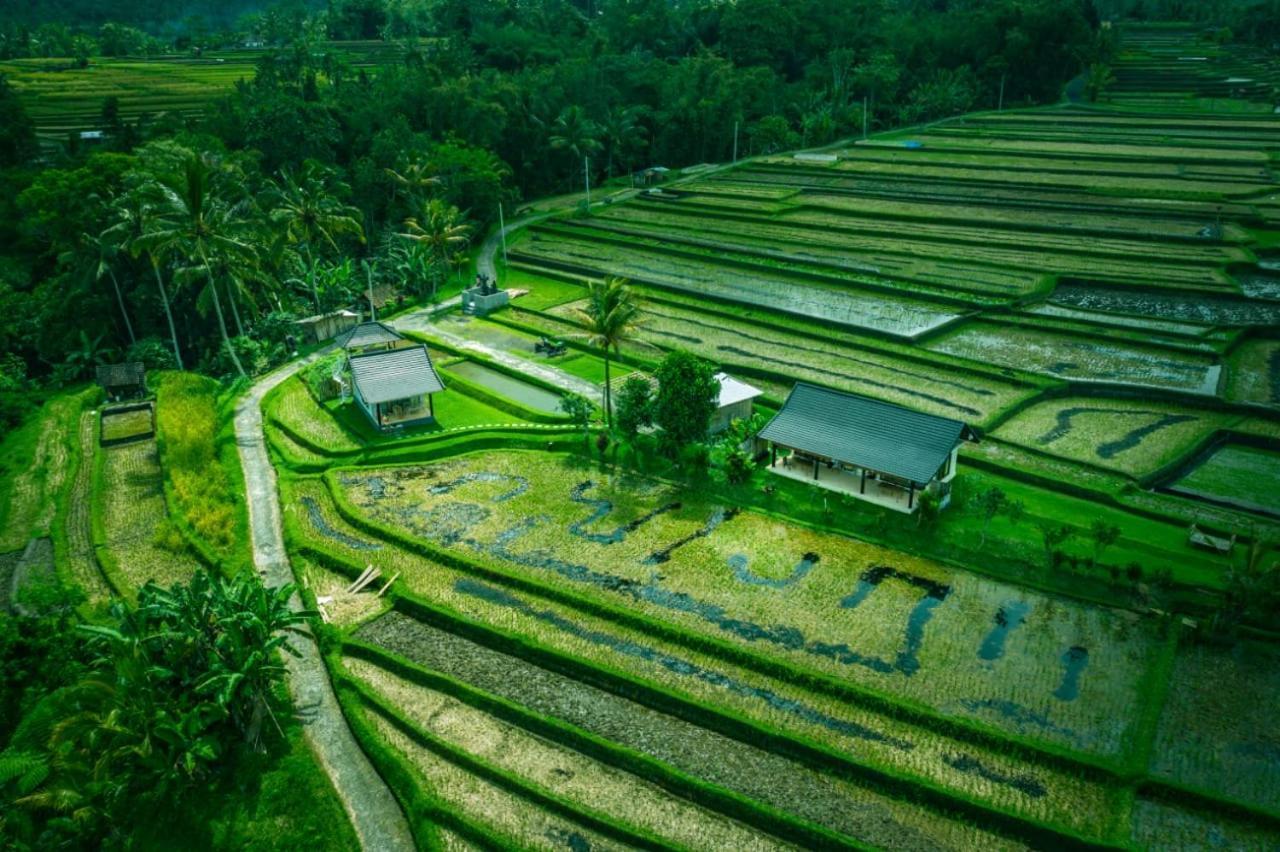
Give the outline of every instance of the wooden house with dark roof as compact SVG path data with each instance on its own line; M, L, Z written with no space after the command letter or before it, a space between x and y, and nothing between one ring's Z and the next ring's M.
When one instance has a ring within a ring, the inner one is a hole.
M919 506L917 495L925 490L934 494L943 508L948 504L961 442L978 440L977 432L961 421L927 414L873 398L798 382L775 417L759 432L759 439L770 442L770 468L781 475L815 482L820 486L904 512L914 512Z
M391 349L377 349L349 354L348 360L355 402L379 431L406 426L434 422L433 394L444 390L444 385L436 370L425 345Z
M337 346L349 352L356 350L363 350L376 347L381 348L392 348L404 340L403 335L387 324L377 321L366 321L352 327L336 337L335 342Z
M112 401L143 397L147 395L145 365L140 362L125 362L127 363L97 366L96 379L103 389L108 399Z

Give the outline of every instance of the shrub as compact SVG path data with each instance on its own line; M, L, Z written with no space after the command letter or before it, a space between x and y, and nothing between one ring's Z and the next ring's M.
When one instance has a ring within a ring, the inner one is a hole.
M148 370L172 370L178 367L170 344L156 337L148 337L139 340L128 348L125 360L143 363Z

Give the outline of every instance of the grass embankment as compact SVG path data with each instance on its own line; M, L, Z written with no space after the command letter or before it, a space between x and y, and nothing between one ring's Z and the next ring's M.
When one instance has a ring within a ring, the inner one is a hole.
M194 373L162 373L150 379L157 395L157 446L164 475L164 488L171 518L202 561L220 565L230 573L250 565L248 520L243 477L234 435L233 416L236 396L211 379Z
M56 519L62 509L65 493L79 458L78 426L80 414L101 399L100 389L88 388L52 393L39 410L31 413L21 425L4 437L0 445L0 552L19 550L32 538L50 535Z

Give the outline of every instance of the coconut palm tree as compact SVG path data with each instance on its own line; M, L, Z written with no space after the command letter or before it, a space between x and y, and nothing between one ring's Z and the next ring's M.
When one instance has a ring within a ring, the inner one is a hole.
M113 199L112 208L117 221L102 232L101 239L120 250L128 251L135 258L145 253L152 270L161 299L170 333L175 363L180 371L184 368L169 296L161 272L162 252L144 250L142 239L151 226L153 211L147 199L147 191L144 184L140 183Z
M79 238L77 249L61 254L58 261L65 264L79 266L79 262L85 262L84 273L95 284L100 282L105 278L110 280L125 327L130 344L136 343L136 339L129 315L115 271L114 264L118 254L117 248L109 241L99 236L85 233Z
M156 197L156 225L139 242L141 251L157 251L173 257L178 268L178 280L190 280L198 274L205 279L205 289L198 295L198 305L213 305L222 341L239 376L245 377L246 373L231 342L214 271L217 263L233 257L247 260L257 255L252 246L242 238L247 224L242 208L229 201L218 180L221 165L211 157L187 150L177 170L158 176L153 186Z
M437 176L432 174L427 163L420 160L412 160L400 171L385 169L386 174L391 178L397 190L404 190L410 206L416 206L429 191L441 185L443 181Z
M610 276L602 281L590 282L586 308L575 309L573 316L584 328L582 335L589 344L603 351L605 371L604 398L607 425L612 426L612 406L610 380L610 351L618 352L621 344L633 334L638 326L639 305L629 284L628 279Z
M321 309L315 278L317 245L338 251L336 238L346 234L354 236L363 242L363 229L360 223L360 210L339 200L341 186L332 182L333 171L313 161L308 161L297 179L285 172L274 189L275 204L270 216L272 222L282 227L286 238L290 243L301 248L307 265L309 290L318 313Z
M552 134L549 139L551 148L565 151L573 155L573 167L570 173L576 172L577 164L599 152L602 147L600 138L602 131L599 125L587 117L585 110L579 106L570 106L563 109L553 123Z
M460 221L461 215L457 208L438 199L432 199L422 205L419 215L405 219L405 232L399 235L403 238L425 248L433 261L444 264L446 268L452 267L457 250L469 243L471 227Z
M639 122L643 109L637 106L615 108L609 111L602 128L606 151L606 173L611 179L615 162L619 162L625 169L630 161L628 153L645 136L645 129Z

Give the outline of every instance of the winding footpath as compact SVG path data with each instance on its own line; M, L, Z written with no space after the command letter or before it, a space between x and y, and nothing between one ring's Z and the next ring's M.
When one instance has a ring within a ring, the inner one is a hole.
M299 656L284 655L290 689L308 744L326 772L349 818L363 849L381 852L415 849L405 815L388 786L373 767L348 726L332 687L327 668L310 630L290 639ZM236 438L245 478L254 564L270 588L295 582L284 543L276 478L266 447L261 407L265 395L304 366L331 352L329 348L284 366L256 382L237 407L234 422ZM300 597L295 591L288 604L295 612L304 609Z

